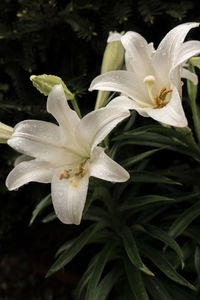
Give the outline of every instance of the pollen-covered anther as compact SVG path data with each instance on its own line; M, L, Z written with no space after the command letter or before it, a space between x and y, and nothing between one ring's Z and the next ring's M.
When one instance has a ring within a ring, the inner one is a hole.
M67 169L69 170L64 170L60 173L59 177L60 181L62 179L66 179L70 178L70 171L71 173L72 169Z
M162 108L169 103L169 99L166 99L166 96L174 90L171 89L167 90L166 88L162 88L160 91L159 95L154 98L155 102L155 106L153 107L154 109L158 108Z

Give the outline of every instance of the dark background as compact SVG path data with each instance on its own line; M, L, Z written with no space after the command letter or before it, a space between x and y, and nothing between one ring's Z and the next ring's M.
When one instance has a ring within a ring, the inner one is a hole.
M50 74L60 76L72 92L76 94L83 115L94 108L96 92L88 93L88 88L92 79L99 74L102 57L109 31L136 31L143 35L149 43L153 40L155 47L169 30L180 23L192 21L200 22L200 1L150 1L146 0L140 1L109 1L97 0L93 1L25 0L0 0L0 120L8 125L13 126L20 121L26 119L34 119L51 120L46 113L46 98L35 89L29 79L30 75ZM0 300L44 299L49 300L71 299L71 291L76 285L85 266L84 257L90 255L86 250L74 262L69 264L65 272L59 272L51 278L43 279L54 259L54 255L59 246L69 238L73 237L84 228L84 223L80 227L63 225L57 220L45 224L41 222L43 215L37 219L31 227L28 227L32 212L37 203L50 192L50 185L31 183L14 192L8 192L5 186L5 179L12 167L17 154L6 145L0 145L1 156L0 189ZM199 28L190 32L188 39L199 39ZM51 206L45 213L52 212Z

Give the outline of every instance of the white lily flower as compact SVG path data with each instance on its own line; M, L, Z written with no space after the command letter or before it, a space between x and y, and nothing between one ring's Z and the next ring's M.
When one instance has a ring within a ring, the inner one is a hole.
M113 105L91 112L81 119L78 116L69 106L61 85L56 85L48 96L47 105L47 111L52 114L57 121L59 126L53 123L35 120L22 121L15 126L12 137L8 140L8 144L13 148L23 154L33 157L32 160L19 162L7 177L6 184L9 190L14 190L27 183L33 181L45 183L51 183L52 200L56 214L63 223L70 224L80 224L87 193L89 178L91 176L114 182L123 182L129 179L129 173L105 154L103 148L97 146L116 125L130 114L127 108L123 109Z
M96 90L115 91L120 92L130 100L130 109L135 109L141 116L150 117L160 122L177 127L187 127L187 120L184 113L182 105L181 96L182 88L181 75L195 81L197 78L191 78L191 74L181 68L189 58L200 53L200 41L193 41L183 42L187 34L190 29L199 26L199 23L186 23L178 26L171 30L163 39L156 50L153 48L152 43L148 44L146 40L139 34L135 32L128 32L120 39L125 49L126 72L122 70L109 72L96 77L92 82L89 90Z

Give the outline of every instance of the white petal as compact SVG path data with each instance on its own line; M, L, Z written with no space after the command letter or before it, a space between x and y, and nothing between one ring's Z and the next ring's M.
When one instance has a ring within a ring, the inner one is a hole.
M181 77L184 78L188 79L188 80L192 81L193 84L196 85L198 84L198 78L196 74L188 70L189 69L182 68L181 73Z
M170 70L176 63L176 57L180 47L182 44L186 36L190 29L199 26L199 25L200 24L192 22L194 23L187 23L179 25L174 28L170 31L168 33L161 42L158 47L155 54L152 59L156 69L159 78L165 78L167 73L168 75Z
M25 184L29 182L35 181L38 182L47 183L51 182L51 181L53 174L53 170L50 166L50 165L45 162L37 160L33 159L35 160L21 162L21 163L16 166L9 174L6 180L6 185L9 190L14 190Z
M89 153L92 147L92 149L105 138L116 125L124 119L128 117L130 114L129 110L127 108L119 107L105 107L91 112L84 117L79 124L76 129L76 134L78 141L79 139L80 144L85 145L85 148L86 146Z
M33 160L33 157L32 157L25 155L19 155L15 161L14 163L14 167L21 163L21 162Z
M96 147L93 152L90 161L89 165L90 171L90 176L93 176L105 180L113 182L123 182L128 180L130 176L128 172L122 167L117 163L105 154L103 148L99 147Z
M123 96L119 96L114 98L107 104L106 108L111 107L119 107L117 108L123 107L121 108L125 109L129 110L134 108L134 107L133 103L135 102L127 97Z
M186 127L188 123L184 113L180 97L178 92L176 88L172 87L173 90L171 99L169 103L164 107L160 109L152 109L148 111L147 112L149 116L158 121L175 127Z
M126 66L128 71L133 71L137 72L137 75L143 83L143 80L147 75L154 74L154 71L153 66L151 62L150 55L149 46L146 40L139 34L135 32L130 31L125 34L121 39L123 45L125 49L125 56Z
M181 45L181 46L177 52L176 59L176 61L174 65L174 68L179 65L184 64L187 60L193 56L198 55L200 52L200 41L188 41Z
M63 147L62 143L61 130L57 125L48 122L29 120L27 121L23 121L17 124L14 130L12 137L8 141L9 146L20 152L29 156L42 159L53 163L58 166L64 163L66 164L72 161L76 162L79 158L76 153L69 151L69 149Z
M74 224L79 225L81 220L82 214L86 199L89 179L87 174L81 179L79 185L75 186L67 179L59 179L59 171L54 176L52 182L51 192L54 209L56 214L60 221L66 224Z
M143 81L139 80L137 76L132 72L124 71L118 70L120 71L111 71L96 77L92 82L89 89L90 91L94 90L115 91L120 92L127 96L128 96L136 101L142 105L146 105L145 101L141 100L144 98L144 93L145 87Z
M76 125L77 125L80 120L78 116L75 111L74 111L69 107L68 102L66 99L64 91L62 85L55 85L48 97L47 104L47 111L53 115L59 124L60 126L64 127L65 131L65 134L72 134Z

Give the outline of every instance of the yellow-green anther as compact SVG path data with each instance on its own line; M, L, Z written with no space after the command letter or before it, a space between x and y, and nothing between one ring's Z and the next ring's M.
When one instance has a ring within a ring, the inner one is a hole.
M74 98L74 96L67 87L60 77L52 75L48 75L44 74L42 75L37 75L39 76L33 75L30 78L30 79L35 87L43 94L46 96L48 96L54 86L58 84L61 84L63 87L66 97L67 100L73 100Z
M13 132L13 128L1 122L0 123L0 143L2 144L6 144L8 139L11 138Z
M109 35L107 42L107 45L104 52L101 69L101 74L111 71L115 70L119 70L122 68L124 61L124 48L120 40L120 39L122 35L118 33L112 33L112 31ZM105 91L99 91L97 97L95 108L96 109L97 109L103 106L110 93L111 92Z

